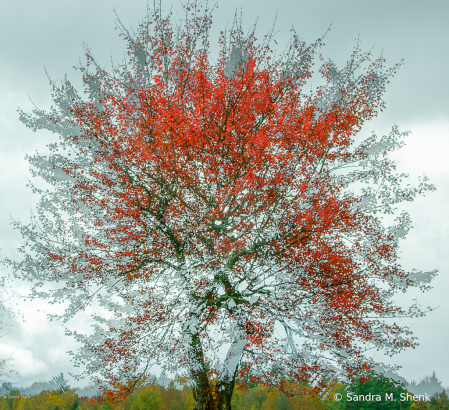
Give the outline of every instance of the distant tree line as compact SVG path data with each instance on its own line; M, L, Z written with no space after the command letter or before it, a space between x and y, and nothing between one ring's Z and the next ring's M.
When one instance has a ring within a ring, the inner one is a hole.
M352 383L343 383L337 384L327 397L318 397L310 385L289 383L289 390L296 393L288 396L269 386L258 385L249 383L247 389L237 388L232 401L232 409L237 410L326 410L330 409L335 410L346 409L350 410L387 409L396 409L449 410L449 400L447 390L443 389L438 393L432 395L428 401L423 400L424 390L420 400L415 400L417 392L411 392L410 387L405 384L372 372L368 379L360 379ZM98 402L97 397L90 400L75 393L75 389L68 388L61 374L57 381L64 386L55 391L45 391L33 396L24 396L16 389L11 391L0 398L0 410L141 410L194 410L195 403L191 389L188 387L186 378L179 378L165 387L158 385L155 379L148 381L142 381L132 394L119 403ZM437 379L434 375L423 380L419 385L423 390L427 384L429 389ZM385 400L386 394L395 400ZM376 400L375 395L381 396L381 401ZM402 401L401 397L409 397Z

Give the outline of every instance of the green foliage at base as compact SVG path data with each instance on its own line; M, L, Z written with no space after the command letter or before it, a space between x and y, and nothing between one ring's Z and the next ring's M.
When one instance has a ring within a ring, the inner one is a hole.
M368 379L359 379L354 383L338 387L333 394L341 394L342 400L334 405L334 409L360 410L379 409L391 410L400 409L409 409L413 403L412 401L401 401L402 395L406 396L408 392L405 384L396 381L385 377L385 376L371 372Z
M427 402L400 401L400 393L407 393L406 386L380 375L372 373L369 379L357 381L351 384L335 384L326 399L317 397L309 385L290 383L287 387L296 394L289 397L275 389L264 386L251 386L247 391L237 388L234 392L232 403L233 410L340 410L396 409L449 410L449 399L446 391L435 395ZM99 404L77 396L74 389L54 392L45 391L35 396L21 397L4 396L0 398L0 410L194 410L195 404L191 390L186 386L181 390L174 388L173 384L167 388L162 387L154 383L141 385L122 402L115 404L106 403ZM396 401L385 400L385 394L392 394ZM348 400L347 396L349 392L359 400ZM372 395L381 395L382 401L373 400ZM342 401L335 401L335 394L341 394ZM367 396L372 398L367 400Z

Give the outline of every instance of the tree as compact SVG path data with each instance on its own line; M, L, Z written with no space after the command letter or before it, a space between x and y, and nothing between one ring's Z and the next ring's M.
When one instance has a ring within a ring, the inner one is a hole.
M449 409L449 399L445 389L443 389L441 393L437 393L432 397L431 402L431 409L445 410Z
M432 376L426 376L419 382L412 381L410 385L410 391L417 395L428 394L432 395L441 393L443 390L442 384L436 376L435 372L433 372Z
M6 260L18 277L33 281L33 295L71 303L62 316L66 321L96 301L93 334L70 333L85 346L73 355L102 384L106 398L129 391L154 364L168 372L186 371L191 380L197 409L230 409L235 381L249 375L251 380L286 390L285 377L296 383L309 382L321 390L339 375L363 376L375 363L364 354L373 346L391 355L416 344L409 329L392 322L388 318L424 314L416 305L408 311L394 305L394 293L416 286L426 291L436 272L404 272L398 261L398 239L405 237L411 226L409 214L397 210L399 204L434 189L424 176L417 187L403 183L407 175L397 173L388 153L401 147L406 134L394 126L390 134L379 138L374 134L361 142L358 134L363 124L384 108L382 97L385 86L400 64L385 69L383 58L361 52L358 43L345 67L340 69L331 61L323 61L319 71L325 84L309 92L313 60L322 44L322 37L308 47L293 30L291 41L283 53L274 50L273 30L258 43L254 27L245 36L240 19L219 36L220 52L216 63L210 58L209 39L212 12L197 1L185 5L186 21L175 29L156 4L134 35L117 20L128 45L128 59L108 73L96 61L86 47L87 64L80 67L87 95L84 100L66 78L58 85L51 80L54 104L50 111L19 112L22 122L33 130L44 129L59 135L59 141L49 144L50 154L27 156L33 174L52 186L47 190L30 182L32 189L42 197L30 224L12 220L25 239L22 261ZM397 215L393 226L383 226L382 215ZM40 287L51 282L58 286L48 292Z
M335 403L335 408L340 409L380 409L408 409L414 402L401 400L401 393L405 396L408 394L406 384L384 376L370 370L366 378L360 378L352 383L342 387L338 390L342 397L342 401ZM380 396L380 398L373 398L371 395Z
M52 378L51 381L52 382L58 386L58 390L61 395L63 392L67 392L70 388L68 384L68 380L65 379L62 372L59 375Z
M146 410L144 409L153 410L158 410L162 409L162 401L157 394L150 390L145 390L138 395L134 401L131 406L131 410Z

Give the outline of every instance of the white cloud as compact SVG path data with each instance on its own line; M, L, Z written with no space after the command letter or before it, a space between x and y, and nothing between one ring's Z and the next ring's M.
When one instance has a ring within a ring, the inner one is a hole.
M3 353L3 357L11 357L11 360L9 364L12 368L22 376L27 377L36 376L44 372L48 371L48 365L43 360L33 357L33 353L29 350L9 344L0 343L0 349Z

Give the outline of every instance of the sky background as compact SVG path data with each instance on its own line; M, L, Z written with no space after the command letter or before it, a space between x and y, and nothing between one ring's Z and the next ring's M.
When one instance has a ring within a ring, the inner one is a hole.
M408 269L441 270L433 284L434 289L424 294L412 291L397 298L405 306L416 298L423 307L438 308L422 318L399 322L411 326L420 343L419 347L384 360L403 366L398 373L409 381L421 379L434 371L445 387L449 385L449 296L449 265L447 256L449 252L449 119L448 78L449 2L445 0L424 2L420 0L353 0L349 1L317 0L311 1L219 0L214 15L211 46L217 50L217 33L232 21L236 7L242 6L244 23L247 28L258 18L256 37L261 38L271 27L277 14L277 41L280 46L287 43L292 25L307 44L313 42L333 24L324 41L323 55L335 61L340 68L348 59L359 35L363 52L372 49L375 58L382 50L388 67L404 59L404 63L390 83L385 94L386 110L375 119L365 124L362 133L367 135L374 130L378 135L387 134L396 123L401 131L410 130L407 146L393 156L398 162L398 170L410 173L412 183L424 172L437 187L437 191L402 207L411 213L414 228L401 245L403 266ZM114 61L122 60L127 45L119 36L116 28L114 8L125 26L135 28L146 14L147 0L0 0L0 256L16 257L21 238L10 226L10 214L26 223L37 199L26 186L29 173L24 153L45 152L45 145L57 137L48 132L33 133L20 122L17 107L29 112L35 103L38 108L47 109L51 106L51 93L44 66L51 78L58 80L66 74L75 86L81 86L80 73L72 68L84 59L83 42L88 44L97 60L106 68L110 68L111 54ZM39 301L24 300L29 284L13 281L3 291L2 298L9 298L7 305L20 314L0 332L0 355L11 357L11 365L20 375L9 379L25 387L36 381L46 381L60 373L74 370L67 351L78 348L76 343L64 333L64 323L48 321L44 312L54 312L56 308ZM167 12L173 3L173 19L177 21L182 17L180 3L163 0L162 6ZM79 317L78 326L86 326L89 317ZM0 277L9 273L2 267ZM71 384L83 386L87 381Z

